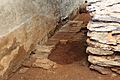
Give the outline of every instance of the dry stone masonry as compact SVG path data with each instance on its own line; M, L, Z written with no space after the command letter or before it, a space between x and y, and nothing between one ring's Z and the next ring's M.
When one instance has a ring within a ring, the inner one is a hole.
M88 31L87 35L89 38L87 40L88 45L89 45L86 51L89 54L88 59L88 60L91 64L90 68L98 71L103 74L108 74L113 71L119 74L120 74L120 0L88 0L88 4L87 9L89 11L92 18L87 27L89 31Z

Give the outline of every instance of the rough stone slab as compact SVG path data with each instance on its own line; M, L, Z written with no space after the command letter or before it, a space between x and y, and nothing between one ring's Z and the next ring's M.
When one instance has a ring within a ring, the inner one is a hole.
M118 66L120 67L120 56L119 55L117 56L118 55L114 56L97 56L89 55L88 57L88 61L95 65L103 66L107 67L111 67Z
M116 31L112 31L112 33L113 35L118 34L120 34L120 31L114 30Z
M35 59L43 59L48 57L49 53L36 53L30 56L30 58L34 60Z
M103 67L95 65L91 65L90 68L91 69L95 70L104 75L110 74L111 72L112 71L108 68Z
M38 45L35 47L35 51L34 52L39 54L40 53L50 53L55 46L51 46L43 45Z
M119 21L120 17L119 14L120 16L120 12L116 12L116 13L105 11L107 12L103 11L100 11L102 12L96 12L95 15L102 15L100 16L105 15L109 15L111 18L112 19L113 17L113 21L115 18L117 20L118 19ZM117 21L116 20L116 22L117 22Z
M109 22L120 23L120 18L114 17L112 17L108 15L95 15L92 19L93 21L100 22Z
M47 59L35 59L37 60L33 63L32 67L42 68L47 70L52 68L56 68L56 63L52 61L50 61L50 60L46 58Z
M120 24L116 23L108 23L98 22L94 22L90 21L87 27L90 31L98 31L102 32L113 31L120 31Z
M88 2L88 4L96 4L98 2L102 2L102 0L87 0Z
M100 5L101 3L100 4L92 5L87 7L87 10L90 12L95 12L95 15L108 15L112 17L115 17L120 18L120 15L119 17L120 13L120 6L119 8L120 5L116 5L108 7L103 7L103 4L102 6Z
M118 4L119 6L120 1L118 0L117 0L113 2L112 0L88 0L88 4L91 5L98 5L98 3L100 3L99 6L102 7L107 7L105 8L109 7L112 7L116 5L119 7ZM117 8L117 7L116 6L116 8Z
M115 38L116 37L111 34L113 33L101 32L89 32L88 31L87 36L91 37L89 38L97 41L101 43L108 44L118 45L117 44L117 39Z
M120 12L116 11L108 11L112 9L104 10L101 9L99 12L99 10L95 10L91 12L94 12L95 11L95 15L109 15L111 17L116 18L120 18L119 14L120 16ZM101 12L101 10L102 10L102 11Z
M113 55L115 53L112 51L104 50L99 48L87 47L86 52L94 55Z
M90 12L96 12L96 6L87 6L86 9Z
M92 46L100 48L106 50L116 51L120 52L120 45L119 44L115 46L104 44L98 42L92 41L89 39L87 39L87 42L89 46Z
M48 59L47 58L49 54L50 53L37 53L30 55L30 57L23 62L22 65L22 66L26 67L31 68L33 64L36 60L36 59L40 59L40 60L44 59Z

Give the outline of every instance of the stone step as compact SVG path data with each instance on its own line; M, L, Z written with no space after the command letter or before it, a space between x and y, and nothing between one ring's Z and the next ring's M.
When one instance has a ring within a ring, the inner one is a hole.
M34 53L38 54L45 53L49 53L53 50L55 46L51 45L53 46L43 45L37 45L35 48L35 49Z
M44 59L36 59L34 63L33 62L32 67L38 68L42 68L48 70L49 69L56 68L57 67L55 62L52 61L46 58Z

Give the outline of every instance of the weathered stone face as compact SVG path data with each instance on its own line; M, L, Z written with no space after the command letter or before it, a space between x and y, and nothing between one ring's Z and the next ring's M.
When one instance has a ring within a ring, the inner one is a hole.
M2 52L0 64L5 68L2 71L1 69L1 73L0 75L2 75L5 73L3 72L10 71L10 73L12 69L12 71L18 68L23 60L28 57L29 54L31 50L33 50L35 45L40 41L46 36L47 36L47 34L53 27L54 26L55 28L55 19L51 19L43 16L36 16L32 18L27 22L29 23L26 23L20 26L18 30L17 28L14 32L11 32L11 33L7 35L2 38L1 37L1 42L0 42L3 46L0 47L1 52ZM40 23L42 21L45 23ZM8 70L9 68L13 68L9 70ZM44 24L47 22L48 24ZM48 25L49 24L49 27L47 27ZM5 50L4 51L4 52L1 51Z
M60 18L63 19L69 15L75 9L80 5L83 0L74 0L76 1L70 0L29 0L0 0L0 80L5 79L6 79L10 73L16 71L16 69L20 67L22 62L27 58L32 50L34 50L35 45L39 43L43 43L46 41L47 41L48 36L47 36L51 30L55 29L58 21Z

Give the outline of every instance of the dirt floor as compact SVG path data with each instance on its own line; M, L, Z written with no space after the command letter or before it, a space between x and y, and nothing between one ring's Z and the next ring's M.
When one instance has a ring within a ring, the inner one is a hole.
M87 30L83 29L75 35L73 39L79 37L79 39L77 41L73 40L69 41L65 44L59 43L56 47L48 57L51 60L57 63L57 68L55 69L45 70L41 68L29 68L25 73L21 73L17 72L9 79L7 80L120 80L120 76L113 73L109 75L102 75L95 71L90 70L88 66L89 66L89 64L87 60L86 47L87 46L86 41L86 34ZM86 22L86 25L90 18L88 13L82 13L84 14L80 14L74 19L77 20L84 21L85 24Z

